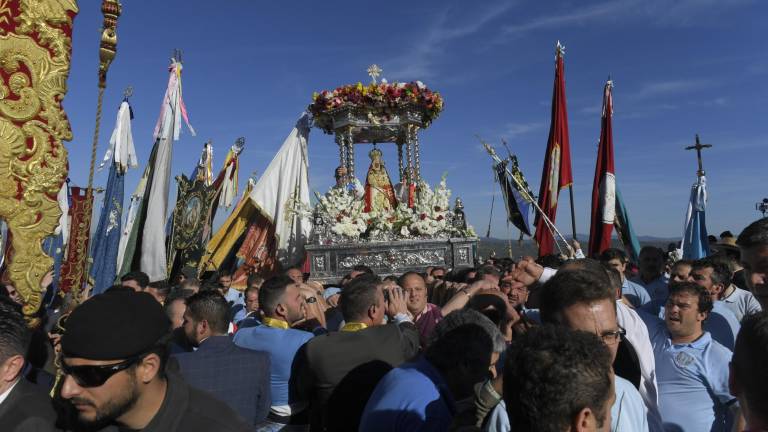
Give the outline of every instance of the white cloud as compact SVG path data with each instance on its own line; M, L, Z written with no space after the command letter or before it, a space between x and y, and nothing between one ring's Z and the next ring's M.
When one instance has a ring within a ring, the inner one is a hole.
M712 84L711 80L701 79L685 79L683 80L675 80L652 82L647 83L640 87L638 91L629 95L629 98L637 100L648 99L661 96L678 93L683 93L703 88Z
M482 11L478 14L467 17L463 6L460 10L460 21L452 20L450 15L451 9L447 8L441 12L435 22L423 36L418 38L419 42L415 43L412 49L404 54L382 62L385 69L384 76L391 80L403 81L417 79L425 79L434 77L435 73L433 66L437 57L444 52L446 43L468 37L487 28L487 24L498 18L513 6L514 2L500 2Z
M515 123L511 123L507 124L505 129L502 135L508 138L513 138L524 135L534 132L542 130L547 126L548 126L548 122L539 121L541 122Z

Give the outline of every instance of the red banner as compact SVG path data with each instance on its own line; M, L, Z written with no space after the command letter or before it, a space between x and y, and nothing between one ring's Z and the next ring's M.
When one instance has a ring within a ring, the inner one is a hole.
M538 204L554 225L556 217L559 191L573 183L570 150L567 114L565 88L563 50L558 41L556 56L556 63L550 131L544 162ZM535 221L536 229L534 238L539 246L539 256L548 255L554 253L554 237L543 219L537 212Z
M85 286L87 265L89 254L90 220L91 216L88 203L87 189L78 187L71 187L71 203L69 212L70 218L70 231L69 242L67 246L66 257L62 264L59 288L64 292L69 292L75 287L78 291Z
M616 190L613 141L612 140L612 81L607 81L604 91L600 138L593 185L591 215L591 223L589 243L589 256L592 257L611 247L611 235L613 230L616 211Z

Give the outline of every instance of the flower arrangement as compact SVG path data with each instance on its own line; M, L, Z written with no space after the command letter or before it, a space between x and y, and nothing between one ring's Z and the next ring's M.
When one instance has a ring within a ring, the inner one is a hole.
M475 237L476 235L471 226L466 229L456 228L452 223L453 213L449 208L450 191L447 187L445 175L434 191L427 183L422 181L417 188L413 209L401 204L389 211L364 213L364 201L357 189L350 190L334 187L322 196L317 195L318 201L314 212L319 215L328 234L322 241L336 243L351 241L382 241L412 239L425 239L459 237ZM358 188L362 186L357 182Z
M344 107L363 108L375 117L389 119L399 110L408 106L416 108L422 112L425 125L429 124L438 117L443 108L443 100L440 94L429 89L420 81L408 83L390 83L382 82L365 85L361 83L343 86L331 91L327 90L313 94L313 101L308 108L314 117L315 125L328 133L332 133L333 122L330 113Z

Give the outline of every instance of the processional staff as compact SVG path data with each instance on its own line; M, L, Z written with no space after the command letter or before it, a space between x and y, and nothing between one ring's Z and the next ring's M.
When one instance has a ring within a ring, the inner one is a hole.
M94 134L92 144L86 199L85 214L87 215L81 228L86 238L90 235L91 218L93 206L93 182L100 129L104 93L106 86L108 70L116 55L117 45L117 39L116 28L118 19L122 11L122 6L119 0L103 0L101 10L104 17L101 39L99 49L98 94ZM76 302L80 288L87 279L90 261L86 259L83 266L81 276L76 282L73 287L72 299ZM126 91L125 97L129 97L132 92L131 88L130 93ZM87 242L85 252L87 255Z
M689 146L684 149L689 150L696 150L697 154L698 165L698 169L697 173L698 177L702 177L706 174L703 168L702 157L701 151L706 148L710 148L713 146L710 144L702 144L698 134L696 134L695 137L696 144L692 146Z

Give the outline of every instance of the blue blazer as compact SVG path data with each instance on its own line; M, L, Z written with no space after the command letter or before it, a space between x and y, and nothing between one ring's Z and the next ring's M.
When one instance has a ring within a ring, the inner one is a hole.
M268 353L243 348L234 344L229 336L214 336L207 339L193 352L180 353L172 355L178 362L181 374L190 385L207 392L228 405L249 423L255 425L266 419L271 405L270 357Z

